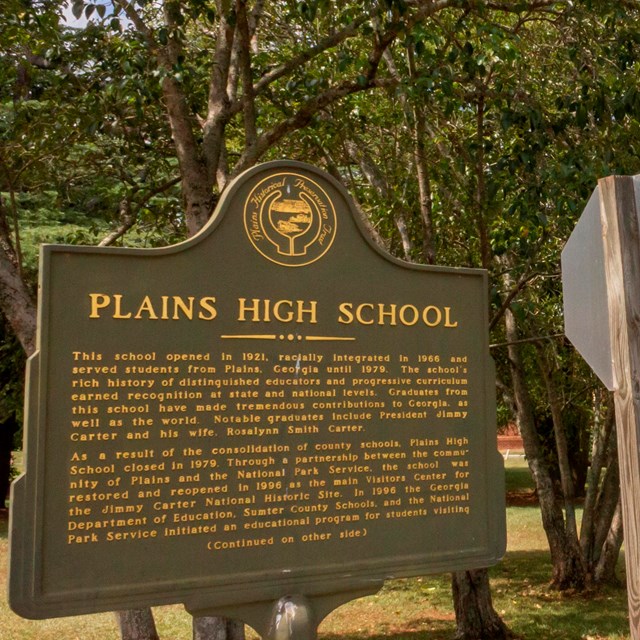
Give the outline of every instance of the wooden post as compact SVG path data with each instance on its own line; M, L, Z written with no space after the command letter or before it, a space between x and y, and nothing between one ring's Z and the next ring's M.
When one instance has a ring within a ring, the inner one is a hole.
M640 498L640 249L640 229L638 215L638 201L634 177L613 177L600 180L600 206L603 240L613 375L621 485L630 626L632 640L640 640L640 507L637 503Z

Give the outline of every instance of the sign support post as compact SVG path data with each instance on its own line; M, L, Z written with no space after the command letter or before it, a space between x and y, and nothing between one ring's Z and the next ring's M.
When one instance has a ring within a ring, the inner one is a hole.
M283 596L276 600L266 600L259 602L209 608L203 601L197 601L185 607L193 617L218 616L241 620L257 631L263 640L316 640L318 628L323 619L337 608L355 599L375 594L382 588L383 582L374 580L365 585L346 584L335 593L325 593L311 596L298 593Z
M612 176L601 180L563 252L562 261L566 334L610 391L614 391L625 545L625 554L631 639L640 640L640 511L636 503L640 485L640 177Z
M600 181L601 197L601 209L607 288L615 404L625 540L625 555L631 636L635 640L640 637L640 511L635 504L640 486L640 249L640 233L637 196L633 177L610 177Z

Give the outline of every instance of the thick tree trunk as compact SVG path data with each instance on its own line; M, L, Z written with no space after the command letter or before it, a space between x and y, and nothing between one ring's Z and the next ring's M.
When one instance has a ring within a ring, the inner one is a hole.
M191 121L186 114L188 110L185 99L177 82L171 78L165 78L162 86L180 167L186 224L189 236L195 235L206 223L213 210L215 199L212 191L213 185L213 178L208 176L212 173L214 177L216 172L208 171L201 160L194 134L191 128Z
M493 608L488 575L488 571L484 569L452 573L452 588L457 627L456 639L461 640L504 640L515 637Z
M244 630L244 626L242 622L221 617L198 617L193 619L193 640L244 640L245 635Z
M8 254L3 245L0 249L0 307L13 331L23 347L27 355L31 355L35 351L36 343L36 306L16 264Z
M425 113L422 103L410 104L405 92L400 92L400 97L407 122L412 131L413 156L415 167L415 175L419 190L419 206L423 232L422 251L424 261L428 264L435 264L436 254L432 220L432 200L429 169L426 154L426 146L425 141L431 138L427 130ZM391 76L397 80L399 86L403 86L402 76L398 71L391 53L388 49L384 54L384 58ZM412 46L407 48L410 78L415 81L417 76ZM405 253L405 259L411 260L400 224L403 220L398 219L396 223L403 240L403 246Z
M122 640L159 640L152 613L150 609L137 609L117 612L117 617L121 634Z

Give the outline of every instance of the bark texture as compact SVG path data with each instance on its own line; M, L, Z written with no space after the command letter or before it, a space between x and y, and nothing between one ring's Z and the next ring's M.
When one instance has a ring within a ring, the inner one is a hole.
M552 417L564 507L564 536L567 547L566 556L568 563L567 574L563 579L569 582L568 587L581 591L586 587L587 578L579 541L575 505L575 490L569 455L569 445L562 413L562 406L556 390L550 365L548 364L544 346L540 343L535 343L539 354L539 366L545 385Z
M616 574L616 568L623 540L622 506L619 498L608 534L602 546L602 550L594 571L593 580L598 585L606 584L614 586L620 586L620 581Z
M36 347L36 308L35 303L22 277L18 266L4 246L0 246L0 308L9 324L28 356L34 352Z
M242 622L222 617L196 617L193 622L193 640L244 640L244 626Z
M516 637L504 623L493 607L488 574L486 568L472 571L456 572L452 574L452 589L457 628L456 639L461 640L506 640Z
M535 484L540 505L543 526L549 544L553 566L552 587L559 590L580 589L584 588L584 568L578 544L572 544L567 535L561 498L558 494L548 465L546 461L537 430L532 401L529 394L525 371L520 350L519 335L515 317L509 308L504 311L505 333L508 343L508 352L516 414L516 421L522 437L527 461ZM513 290L513 283L507 274L505 280L506 290Z
M122 639L123 640L159 640L153 617L151 610L147 609L137 609L118 612L117 617Z

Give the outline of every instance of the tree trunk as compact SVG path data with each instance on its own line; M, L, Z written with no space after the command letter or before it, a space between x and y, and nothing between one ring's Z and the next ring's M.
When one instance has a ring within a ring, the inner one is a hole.
M504 316L510 366L516 410L516 420L522 436L525 453L535 484L540 504L542 521L549 545L553 568L552 587L561 590L579 588L583 581L582 561L580 555L576 555L576 550L568 542L565 529L565 523L560 501L555 490L553 479L545 462L536 427L531 400L529 394L518 342L519 337L515 319L510 309L506 309ZM512 283L507 274L506 281L508 291L512 288Z
M615 423L615 414L611 397L603 420L601 405L596 396L594 403L594 423L592 434L591 462L587 476L587 482L580 536L581 551L588 571L592 572L593 564L592 560L595 556L596 540L596 530L598 515L598 504L600 499L603 469L605 469L608 452L611 447L615 448L616 439L614 431ZM606 524L607 531L611 523Z
M493 608L488 575L488 571L484 569L470 571L456 572L452 574L452 588L457 627L456 639L461 640L505 640L515 637Z
M347 152L351 160L357 164L369 183L373 187L383 200L392 204L394 210L393 219L401 240L404 258L408 262L412 261L413 246L407 226L407 220L412 213L407 210L402 202L397 202L386 178L380 171L376 163L368 154L363 151L363 145L351 139L346 139L344 143Z
M14 333L20 342L28 356L35 352L36 324L36 306L16 264L7 253L3 245L0 249L0 308Z
M159 640L151 609L147 608L145 609L137 609L117 612L117 616L122 640Z
M245 635L244 630L244 624L241 622L221 617L193 617L193 640L244 640Z
M600 557L594 571L593 579L596 585L602 585L607 584L610 585L619 586L620 582L616 574L616 568L623 540L623 527L621 503L619 496L618 504L612 520L608 535L602 547Z
M614 520L616 511L620 508L620 475L619 462L617 456L617 447L613 447L613 449L599 493L596 510L596 518L594 522L594 541L593 550L590 558L593 566L597 563L603 548L610 533L613 520Z
M579 541L575 505L575 490L569 458L569 447L561 404L557 395L551 370L547 362L547 356L543 345L537 342L536 347L538 351L540 369L545 385L548 400L551 411L564 504L565 520L564 531L567 547L567 555L570 559L572 568L569 582L570 587L582 591L586 585L586 573Z
M426 141L430 139L426 125L427 117L421 101L413 101L413 129L412 133L413 143L413 155L415 164L416 178L419 190L419 199L420 213L423 230L423 236L422 251L426 264L436 264L436 251L432 219L433 207L429 166L427 159ZM410 76L414 82L417 76L414 62L413 47L408 47Z

